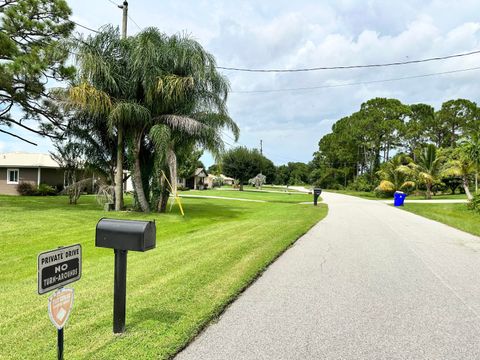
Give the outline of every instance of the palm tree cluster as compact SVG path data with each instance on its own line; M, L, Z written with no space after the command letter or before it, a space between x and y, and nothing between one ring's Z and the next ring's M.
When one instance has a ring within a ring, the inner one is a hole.
M446 149L438 150L435 145L429 144L424 147L418 152L415 162L409 157L404 154L399 154L395 156L390 160L382 165L381 170L376 173L381 180L376 190L377 194L390 195L397 191L409 192L423 185L426 190L425 194L427 199L431 198L435 186L441 184L444 179L451 177L456 177L461 179L461 184L468 199L472 200L472 195L470 191L470 177L477 172L477 160L476 153L472 154L474 146L469 142L454 149Z
M222 130L229 130L238 139L239 128L228 114L226 103L230 83L217 71L214 57L203 49L199 43L185 35L167 36L155 28L147 28L135 36L122 39L118 29L107 26L98 34L80 40L75 50L78 69L78 76L61 98L72 113L69 129L72 135L85 144L87 161L93 162L96 168L101 168L115 184L115 210L123 208L123 195L124 167L131 171L135 198L139 208L146 213L154 209L164 211L169 191L162 174L169 174L170 181L176 192L178 162L188 155L197 147L203 147L218 156L223 150Z

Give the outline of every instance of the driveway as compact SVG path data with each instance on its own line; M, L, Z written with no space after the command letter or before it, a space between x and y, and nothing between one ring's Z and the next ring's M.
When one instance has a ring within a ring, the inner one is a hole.
M447 226L392 207L380 202L331 193L322 193L322 197L329 206L329 214L282 256L226 310L217 322L211 325L189 346L177 356L177 360L200 359L480 359L480 239Z

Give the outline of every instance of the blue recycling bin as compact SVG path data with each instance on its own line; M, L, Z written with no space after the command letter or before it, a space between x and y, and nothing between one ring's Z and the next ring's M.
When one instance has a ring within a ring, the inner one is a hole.
M407 195L407 194L404 193L399 191L396 191L394 194L394 205L395 207L402 206L404 205L404 201Z

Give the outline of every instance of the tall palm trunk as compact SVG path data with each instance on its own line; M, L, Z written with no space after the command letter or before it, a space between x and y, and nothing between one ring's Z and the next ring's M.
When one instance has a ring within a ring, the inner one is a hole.
M161 213L165 213L166 211L167 206L170 192L169 191L167 185L166 187L166 182L162 172L159 172L159 177L160 193L157 205L157 211Z
M473 197L470 191L469 186L469 182L467 177L465 176L463 176L462 179L462 184L466 195L468 200L472 200Z
M429 201L430 200L432 196L432 190L431 192L432 187L432 184L430 182L426 182L426 189L427 187L426 197Z
M123 207L123 127L119 124L117 131L117 137L118 135L117 144L117 158L115 178L115 211L121 211Z
M177 158L175 153L173 149L173 145L170 145L167 150L167 161L169 169L170 175L170 180L173 192L173 195L176 196L177 194Z
M475 192L477 195L478 191L478 170L476 170L475 175Z
M134 170L133 179L135 186L136 192L140 207L143 212L150 212L150 208L149 203L145 195L142 178L140 158L140 150L141 144L142 134L138 134L134 140Z

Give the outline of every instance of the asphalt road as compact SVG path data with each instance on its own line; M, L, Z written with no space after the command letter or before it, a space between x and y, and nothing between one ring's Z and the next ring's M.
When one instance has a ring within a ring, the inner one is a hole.
M329 206L329 215L302 238L273 264L267 271L230 306L217 322L208 327L195 341L177 356L177 360L200 359L402 359L480 359L480 239L447 226L392 207L384 203L337 194L327 193L321 195Z

